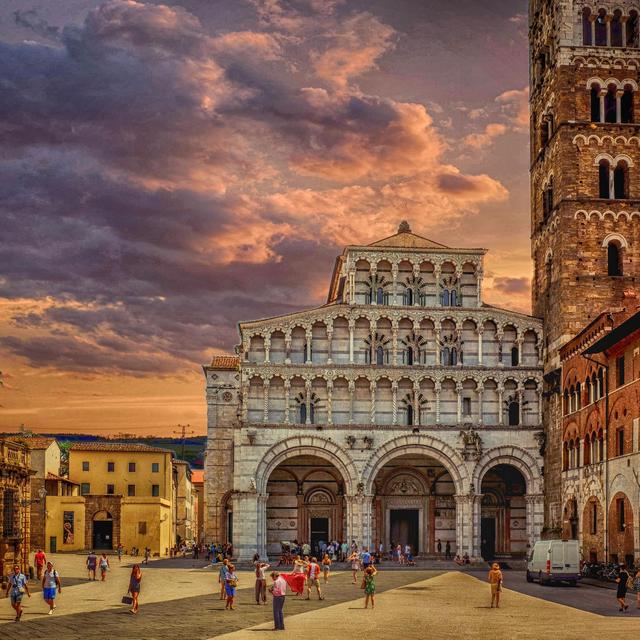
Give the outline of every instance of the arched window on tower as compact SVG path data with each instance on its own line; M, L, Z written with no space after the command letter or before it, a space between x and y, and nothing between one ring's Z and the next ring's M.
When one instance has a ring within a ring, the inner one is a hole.
M544 148L548 144L550 137L550 128L548 116L544 116L541 122L540 133L540 139L541 147Z
M554 206L554 186L553 175L549 179L546 190L544 195L546 204L545 211L546 211L545 220L549 217L553 210Z
M616 95L617 91L617 87L613 86L608 87L607 93L605 94L604 101L605 118L604 119L606 123L617 123L617 99Z
M610 31L611 45L615 47L623 47L622 26L622 12L618 9L614 11L610 25Z
M591 122L601 122L601 114L600 107L601 103L600 98L600 93L601 89L598 84L594 84L591 88L590 93L590 100Z
M606 199L610 199L610 163L606 159L602 159L599 163L599 198Z
M519 364L519 351L517 346L513 346L511 350L511 366L518 366Z
M516 400L509 401L508 410L508 422L509 426L517 426L519 423L519 404Z
M590 436L588 433L585 437L583 445L583 462L585 466L586 466L591 464L591 443Z
M565 389L564 394L564 403L563 407L564 411L564 415L566 415L570 413L570 402L569 393L567 389Z
M406 407L407 425L410 425L409 426L413 425L413 407L409 404L408 403Z
M634 94L632 86L627 85L621 98L621 123L634 123Z
M595 46L607 46L607 32L606 9L600 9L597 16L595 20Z
M627 163L624 161L619 161L614 170L613 180L614 182L614 199L628 199L629 195L628 190L628 182L629 172Z
M580 382L578 382L576 386L576 410L580 410L582 407L582 390Z
M611 240L607 246L607 253L608 275L611 276L623 276L622 259L622 253L620 243L616 240Z
M591 17L591 8L585 7L582 11L582 25L583 41L583 45L588 46L592 45L592 29L590 15Z
M638 15L637 11L633 10L629 14L626 24L626 35L627 41L626 45L629 47L638 47Z
M379 365L383 365L384 363L384 350L382 346L378 346L376 349L376 364Z

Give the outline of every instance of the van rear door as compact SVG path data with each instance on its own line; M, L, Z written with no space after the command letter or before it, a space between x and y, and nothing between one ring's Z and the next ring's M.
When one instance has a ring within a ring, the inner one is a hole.
M550 552L549 556L551 561L551 575L557 575L561 574L566 571L565 566L564 548L565 546L562 541L552 541L550 545Z

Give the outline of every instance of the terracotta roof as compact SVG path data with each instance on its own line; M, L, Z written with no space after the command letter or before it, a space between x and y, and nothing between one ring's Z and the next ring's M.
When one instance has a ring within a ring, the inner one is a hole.
M83 442L73 443L70 447L72 451L114 451L131 452L154 453L169 453L173 455L173 451L157 447L154 447L143 444L122 442Z
M47 479L52 480L62 481L71 484L76 485L79 484L72 481L68 478L63 477L50 472L47 472Z
M204 481L204 470L200 469L194 469L196 470L192 470L192 483L195 484L202 484Z
M57 442L54 438L33 437L23 436L17 436L9 435L7 439L23 444L30 449L35 450L43 450L49 448L50 445Z
M409 232L400 232L389 237L379 240L368 245L373 247L375 246L405 248L429 248L448 249L449 247L413 233Z
M238 368L240 360L238 356L216 355L212 357L211 367L219 369L231 370L235 370Z

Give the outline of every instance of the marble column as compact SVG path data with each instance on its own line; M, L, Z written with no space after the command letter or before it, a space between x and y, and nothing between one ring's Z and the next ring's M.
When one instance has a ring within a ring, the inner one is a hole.
M234 523L233 532L233 543L235 559L239 561L249 561L255 552L259 540L260 531L267 527L262 521L262 515L259 511L258 493L248 491L237 491L232 494L232 502ZM264 518L266 521L266 508Z
M327 364L332 364L332 350L333 346L332 341L333 335L333 331L328 328L327 329Z
M396 426L398 422L397 401L397 397L398 383L394 380L392 383L392 424Z
M398 264L393 264L392 267L392 305L397 306L397 286L398 268Z
M346 495L345 499L347 510L347 542L350 544L354 539L360 548L365 547L371 548L372 544L372 512L374 495L370 495L358 493L354 495Z
M436 382L435 385L436 407L436 424L440 424L440 400L441 386L440 382Z
M349 319L348 325L349 327L349 363L352 364L354 363L354 338L355 322L353 319Z
M504 391L504 387L498 384L498 423L500 426L504 425L504 407L503 403Z
M457 405L457 422L459 425L462 421L462 398L463 386L460 382L456 383Z
M422 425L421 424L420 398L419 400L420 388L419 383L414 381L413 386L413 394L414 416L414 425L418 426Z
M329 425L333 424L332 408L332 404L333 380L327 380L327 424Z
M311 380L305 380L305 397L306 413L306 417L305 424L311 424Z
M529 547L533 547L536 541L541 538L542 529L544 525L544 495L536 493L528 493L525 495L526 513L526 534Z
M481 425L483 424L483 387L479 386L476 390L478 398L478 424Z
M285 361L284 359L285 364L291 364L291 340L292 340L290 332L285 332L284 340L285 346Z
M477 329L478 339L478 364L481 365L483 364L483 327L479 326Z
M392 365L397 367L398 361L397 355L398 339L398 328L397 321L394 321L392 325Z
M355 383L352 379L348 381L349 399L349 424L354 424L354 403Z
M305 364L312 364L312 329L307 329L305 333Z
M376 381L370 381L370 394L371 398L370 413L370 423L374 426L376 419Z
M269 399L270 379L265 379L263 382L263 422L267 423L269 419Z
M290 380L285 378L284 383L284 395L285 393L284 402L284 423L289 425L290 421Z
M266 335L264 339L265 358L264 362L269 364L270 360L270 348L271 344L269 335Z

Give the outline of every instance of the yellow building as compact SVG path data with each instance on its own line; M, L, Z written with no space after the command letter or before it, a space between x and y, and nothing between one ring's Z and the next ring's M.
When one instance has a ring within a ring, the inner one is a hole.
M65 533L60 551L69 548L116 549L120 542L127 551L137 547L141 552L148 546L154 555L167 555L175 540L174 479L171 451L134 443L87 442L74 444L69 450L69 479L80 486L80 496L84 501L84 509L80 501L60 500L57 517ZM70 536L73 545L67 545Z

